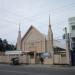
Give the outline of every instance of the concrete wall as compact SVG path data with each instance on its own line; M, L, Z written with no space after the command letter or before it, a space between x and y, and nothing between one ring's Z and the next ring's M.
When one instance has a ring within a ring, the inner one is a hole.
M25 63L23 64L28 63L30 63L26 61L26 55L21 56L13 55L0 55L0 63L11 63L12 62L11 59L17 57L19 57L19 62L21 63Z
M54 56L54 64L60 64L60 55L56 54Z
M66 55L64 54L65 55L59 54L55 54L54 57L54 64L67 64Z
M51 63L58 64L67 64L66 57L67 56L62 56L58 54L55 54L53 59L52 59L49 57L44 58L44 64L53 64ZM40 64L41 63L39 58L39 61L37 57L36 59L36 63L35 61L35 58L30 58L30 55L25 56L27 55L21 55L23 56L19 56L19 62L25 64L32 64L39 63ZM14 55L16 56L12 55L0 55L0 63L11 63L11 59L18 56Z
M0 55L0 63L10 63L10 59L9 56L5 55Z
M44 60L44 64L53 64L53 59L52 58L46 57Z

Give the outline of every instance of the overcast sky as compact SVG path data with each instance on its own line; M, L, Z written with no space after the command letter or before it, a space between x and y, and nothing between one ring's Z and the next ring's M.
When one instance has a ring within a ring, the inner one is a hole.
M64 28L65 26L68 27L68 18L71 17L75 16L75 0L0 0L0 38L6 39L10 42L15 43L17 38L18 32L18 27L20 22L21 27L21 31L22 35L23 36L27 30L31 25L35 26L39 31L46 34L46 36L48 31L49 17L49 13L50 11L50 16L52 28L55 40L56 39L61 39L64 32Z

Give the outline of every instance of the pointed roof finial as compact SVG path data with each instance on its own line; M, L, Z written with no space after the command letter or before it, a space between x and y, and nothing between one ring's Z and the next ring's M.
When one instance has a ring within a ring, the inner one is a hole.
M49 26L50 24L50 10L49 12Z

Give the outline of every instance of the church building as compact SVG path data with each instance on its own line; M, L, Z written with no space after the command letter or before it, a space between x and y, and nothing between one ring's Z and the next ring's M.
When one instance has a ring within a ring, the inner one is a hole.
M41 57L43 61L43 64L53 64L51 65L56 64L69 64L68 57L69 56L67 52L68 51L64 46L67 44L60 44L62 43L58 41L53 39L53 33L51 27L50 21L50 17L49 16L49 20L48 31L47 36L36 29L35 27L31 25L27 32L25 33L23 37L21 37L21 32L20 27L19 25L19 29L17 41L16 47L17 45L17 50L11 51L6 51L5 54L0 55L0 62L3 63L1 62L7 63L11 63L11 59L15 58L19 58L19 62L25 64L41 64Z
M38 31L35 27L31 25L30 27L23 37L21 39L21 32L19 28L19 32L17 42L17 50L21 50L22 52L22 57L23 55L22 59L23 57L25 61L25 63L32 64L39 64L40 62L40 58L42 57L44 61L44 64L68 64L67 60L66 56L67 58L66 53L66 49L61 47L60 48L58 44L58 46L54 46L55 42L53 38L53 33L51 27L50 20L50 16L49 18L48 33L48 35L47 36Z

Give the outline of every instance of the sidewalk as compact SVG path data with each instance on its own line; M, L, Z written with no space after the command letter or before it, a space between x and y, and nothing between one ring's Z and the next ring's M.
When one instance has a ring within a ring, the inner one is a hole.
M45 68L52 69L50 68L61 69L75 69L75 66L63 65L51 65L39 64L31 64L27 65L23 65L27 67L28 67L41 68Z
M32 68L30 67L35 68L39 68L52 69L67 69L72 70L70 69L74 70L73 69L75 70L75 66L63 65L51 65L39 64L26 64L16 65L4 64L0 64L0 66L10 66L23 67L28 67Z

